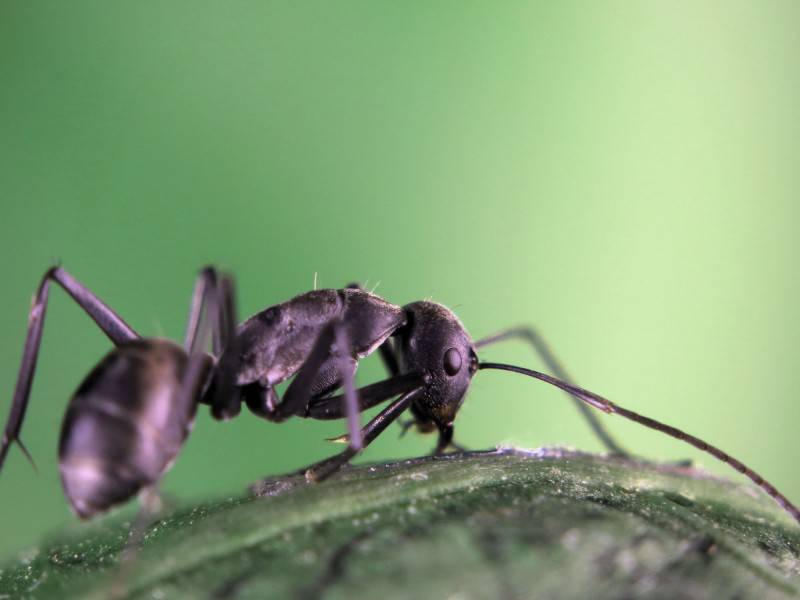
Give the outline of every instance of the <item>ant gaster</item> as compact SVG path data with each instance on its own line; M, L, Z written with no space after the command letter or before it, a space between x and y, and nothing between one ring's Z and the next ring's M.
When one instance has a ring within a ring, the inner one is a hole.
M10 412L0 447L0 468L13 441L29 456L19 437L32 384L42 332L50 281L60 284L116 346L85 378L69 403L62 427L59 448L59 464L65 495L80 518L90 518L156 484L175 459L191 429L198 404L208 404L215 419L227 419L238 415L243 400L253 414L277 423L292 417L347 420L349 434L341 438L349 444L345 450L304 470L308 480L322 480L347 463L408 409L420 431L438 431L437 454L453 445L453 423L474 375L480 370L493 369L519 373L554 385L573 397L597 435L612 454L624 455L588 407L619 415L683 441L732 466L753 481L800 523L800 510L758 474L739 461L697 437L626 409L571 382L537 333L529 328L509 329L475 342L449 308L426 300L399 307L354 285L343 289L314 290L264 310L236 326L232 280L208 266L201 271L194 288L184 346L159 338L142 338L111 309L60 266L44 273L30 312L27 338ZM512 365L479 361L477 349L512 338L528 341L556 376ZM377 350L390 374L387 379L356 389L353 378L360 359ZM360 413L386 401L392 401L362 428ZM281 399L274 386L293 377ZM210 355L204 350L209 333L212 339Z

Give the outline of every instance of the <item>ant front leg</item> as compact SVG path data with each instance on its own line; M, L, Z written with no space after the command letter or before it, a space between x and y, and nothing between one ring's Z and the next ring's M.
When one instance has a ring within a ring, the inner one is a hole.
M351 446L339 454L310 466L304 470L306 480L316 482L324 480L353 459L361 450L365 448L407 409L417 398L422 390L418 388L405 394L396 400L382 411L367 424L360 432L363 444L361 449L355 449Z
M448 448L452 448L457 452L468 452L468 449L455 442L453 438L454 432L454 425L447 425L445 426L438 426L439 436L436 447L433 452L434 456L439 456L445 454Z
M281 402L276 408L274 416L278 421L297 414L306 412L313 398L326 395L330 390L342 386L344 390L343 400L344 412L348 422L349 444L356 451L361 448L360 414L358 397L354 382L356 361L352 356L352 346L344 322L336 321L323 328L309 356L287 389ZM335 354L331 353L332 343L335 347Z
M574 383L541 335L534 328L522 326L504 330L481 339L475 342L475 347L480 348L511 339L519 339L526 342L539 356L546 366L557 378L574 385ZM591 409L579 400L567 393L571 398L595 434L610 453L622 457L630 457L629 453L616 442Z
M54 281L68 293L72 298L95 322L107 337L116 345L140 338L139 334L118 315L87 288L61 267L54 267L47 270L41 279L29 314L27 335L11 407L0 446L0 467L1 469L11 443L15 441L30 461L31 457L20 440L19 435L26 410L36 367L47 306L50 282Z
M412 416L410 419L400 422L401 428L400 437L403 437L411 428L415 428L417 432L423 434L438 433L437 443L431 453L432 455L437 456L444 455L450 447L456 452L469 452L469 449L454 441L454 427L452 424L446 425L439 424L431 420L424 417L412 406L411 409Z
M344 409L343 414L348 419L349 442L352 447L359 449L361 445L358 393L354 385L354 377L356 362L352 355L351 343L344 324L340 321L335 321L323 327L302 366L297 372L280 402L273 388L257 381L244 388L244 398L250 410L257 415L274 422L281 422L293 416L307 416L311 403L318 398L326 398L329 393L339 387L344 387L344 395L339 398Z

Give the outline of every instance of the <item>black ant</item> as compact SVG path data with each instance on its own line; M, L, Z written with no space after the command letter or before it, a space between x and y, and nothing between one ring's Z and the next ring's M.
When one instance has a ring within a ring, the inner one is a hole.
M198 403L209 405L215 419L230 419L239 413L242 400L255 415L277 422L293 417L347 420L349 434L341 438L349 444L345 450L304 470L308 480L322 480L347 463L408 409L420 431L438 431L437 454L453 445L453 423L474 375L480 370L493 369L520 373L556 386L575 398L597 434L612 454L624 454L587 407L614 413L684 441L726 463L750 479L800 522L800 511L773 486L743 463L694 436L619 406L570 382L537 333L527 328L510 329L474 342L453 312L439 304L425 300L400 307L354 285L346 288L313 290L266 309L236 326L232 280L209 267L202 270L195 285L184 346L160 338L142 338L103 302L59 266L44 274L30 311L28 332L10 414L0 448L0 468L13 441L28 455L19 437L37 360L50 281L58 283L100 327L116 346L89 374L70 401L62 427L59 450L60 470L66 496L78 517L89 518L156 484L172 463L189 433ZM525 339L535 348L557 377L513 365L478 361L477 349L514 337ZM386 380L356 389L353 378L360 359L378 350L390 375ZM360 412L390 400L389 404L364 427L360 427ZM294 376L281 399L274 386ZM209 332L212 338L212 355L204 350Z

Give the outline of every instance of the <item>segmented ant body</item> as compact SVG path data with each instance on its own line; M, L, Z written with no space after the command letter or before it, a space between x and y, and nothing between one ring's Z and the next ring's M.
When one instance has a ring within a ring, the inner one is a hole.
M340 289L315 290L266 309L236 326L232 280L209 267L202 270L195 285L184 346L159 338L142 338L104 303L59 266L44 273L31 309L27 338L11 409L0 449L0 468L13 441L28 455L19 437L31 388L40 343L50 280L60 284L116 346L90 373L70 401L62 427L58 456L62 481L70 505L81 518L90 518L156 484L173 462L190 431L198 404L207 404L216 420L237 416L243 403L257 416L279 423L291 417L348 420L347 449L305 470L308 480L321 480L342 467L408 409L420 431L438 431L437 454L453 445L453 423L474 375L483 368L517 372L554 385L571 396L609 452L625 454L601 425L590 408L620 415L697 447L746 475L800 522L800 510L749 467L696 437L619 406L572 383L534 329L513 328L474 342L453 312L438 303L423 301L400 307L356 286ZM478 361L477 349L512 338L528 341L556 376L511 365ZM378 350L389 373L389 378L357 389L353 379L360 359ZM385 402L390 403L362 429L359 413ZM281 399L274 386L292 378ZM205 351L207 336L212 335L211 354Z

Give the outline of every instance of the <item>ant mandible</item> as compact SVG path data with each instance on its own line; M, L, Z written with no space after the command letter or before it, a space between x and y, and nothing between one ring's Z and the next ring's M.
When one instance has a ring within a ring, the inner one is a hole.
M63 268L53 267L42 276L30 313L27 337L10 413L0 447L0 469L13 441L30 457L19 436L29 397L41 339L50 281L58 283L116 345L88 375L70 400L62 426L59 448L59 467L66 496L77 516L86 519L121 503L157 483L174 460L190 432L198 404L208 404L214 419L230 419L239 413L242 400L253 414L277 423L293 417L348 420L347 449L304 470L308 480L319 480L331 475L368 445L407 409L420 431L438 431L437 455L453 445L454 421L474 375L480 370L493 369L519 373L556 386L574 398L594 431L612 454L625 455L588 407L619 415L683 441L719 459L746 475L800 523L800 510L767 481L743 463L697 437L627 409L572 383L537 333L530 328L513 328L474 342L454 313L440 304L425 300L398 307L354 284L346 288L313 290L262 311L236 326L232 277L218 274L212 266L202 269L196 282L183 346L162 338L144 338ZM514 337L528 341L556 376L512 365L478 361L477 349ZM356 389L353 379L359 360L377 350L391 376L384 380ZM391 399L390 403L362 428L359 413ZM281 399L274 386L293 377ZM209 334L213 353L204 351Z

